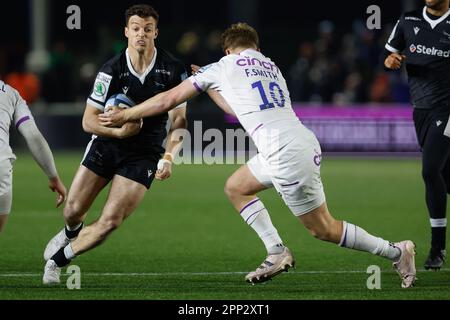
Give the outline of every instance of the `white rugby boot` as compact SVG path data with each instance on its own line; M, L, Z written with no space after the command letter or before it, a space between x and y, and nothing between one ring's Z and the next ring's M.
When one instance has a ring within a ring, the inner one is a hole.
M415 258L415 245L411 240L408 240L393 244L401 250L401 255L398 261L392 264L395 270L396 270L402 280L402 285L401 283L402 288L409 288L413 287L415 282L417 279L416 275Z
M66 229L62 229L59 233L54 236L48 243L45 249L44 253L44 257L45 261L47 261L60 249L66 246L70 243L70 240L66 237L65 230Z
M43 284L46 285L55 285L60 283L60 278L61 268L59 268L53 260L48 260L46 263L44 270L43 280Z
M295 266L295 260L292 254L289 249L285 247L282 253L278 254L268 255L264 262L255 270L246 275L245 280L250 283L254 284L264 282L269 280L282 272L286 271L290 268Z

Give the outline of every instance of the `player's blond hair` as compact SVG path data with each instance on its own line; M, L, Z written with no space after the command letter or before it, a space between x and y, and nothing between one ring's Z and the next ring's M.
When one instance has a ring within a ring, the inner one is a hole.
M247 48L248 47L254 47L259 48L259 38L258 34L255 29L246 23L238 23L232 25L226 30L222 33L222 49L224 50L236 48L241 47Z

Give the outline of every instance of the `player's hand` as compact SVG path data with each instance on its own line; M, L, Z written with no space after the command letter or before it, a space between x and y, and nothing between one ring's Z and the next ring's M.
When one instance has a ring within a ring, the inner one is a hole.
M168 160L164 159L160 159L158 163L158 169L155 175L155 178L158 180L163 181L169 178L172 174L172 162Z
M56 204L56 208L58 208L66 199L67 194L67 190L65 186L62 182L59 177L49 178L49 187L53 192L57 192Z
M137 135L140 131L142 127L143 122L142 119L141 119L137 121L127 122L121 126L123 127L119 128L120 132L119 138L123 139L126 138Z
M191 64L191 68L192 74L194 74L198 72L201 67L197 65Z
M127 121L124 110L121 108L115 108L117 109L112 109L111 111L101 114L98 115L99 122L102 126L109 127L120 127L126 123Z
M398 53L392 53L386 58L384 63L385 67L393 70L397 70L401 68L402 64L406 59L406 56Z

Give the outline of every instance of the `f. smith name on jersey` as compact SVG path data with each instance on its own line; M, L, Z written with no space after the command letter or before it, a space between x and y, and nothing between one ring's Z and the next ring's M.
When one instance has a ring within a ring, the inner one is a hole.
M270 71L264 70L262 70L254 68L255 69L246 69L244 70L246 74L247 77L263 77L271 79L278 80L278 75Z

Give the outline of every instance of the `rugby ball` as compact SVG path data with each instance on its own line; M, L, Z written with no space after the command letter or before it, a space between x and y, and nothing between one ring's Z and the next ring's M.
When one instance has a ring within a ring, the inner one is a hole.
M135 106L135 104L133 100L124 94L120 93L119 94L115 94L110 97L106 102L104 112L106 113L113 110L113 107L118 107L124 109L126 109Z

